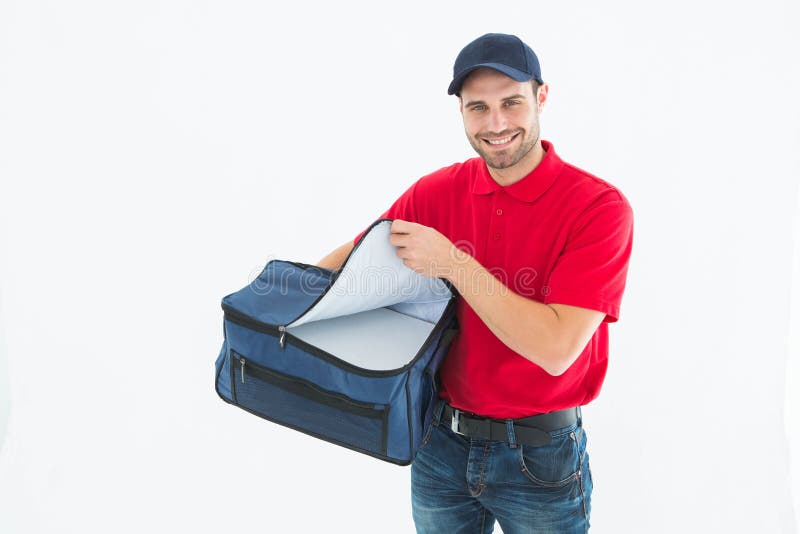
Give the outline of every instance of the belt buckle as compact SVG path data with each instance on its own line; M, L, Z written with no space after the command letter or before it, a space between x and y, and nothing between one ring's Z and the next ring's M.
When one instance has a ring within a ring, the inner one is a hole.
M455 433L463 436L464 434L459 431L460 410L453 408L453 414L451 422L451 431Z

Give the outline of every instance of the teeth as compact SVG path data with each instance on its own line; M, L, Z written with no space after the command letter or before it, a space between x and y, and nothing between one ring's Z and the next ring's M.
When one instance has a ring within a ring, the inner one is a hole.
M513 135L507 137L495 140L487 140L490 144L495 145L503 144L508 142L509 141L513 138Z

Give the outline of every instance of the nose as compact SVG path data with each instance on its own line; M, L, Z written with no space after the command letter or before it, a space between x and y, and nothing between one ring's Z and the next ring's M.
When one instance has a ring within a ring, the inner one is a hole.
M502 110L503 109L492 109L489 114L487 127L490 132L495 133L499 133L504 132L508 125L508 122Z

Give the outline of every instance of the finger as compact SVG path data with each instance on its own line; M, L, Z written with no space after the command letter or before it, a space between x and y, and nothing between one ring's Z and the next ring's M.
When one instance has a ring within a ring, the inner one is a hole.
M393 220L390 230L394 235L395 233L404 234L409 233L413 224L413 223L399 219Z
M408 243L407 244L408 239L407 234L395 233L394 234L390 234L389 239L389 243L394 246L401 247L405 247Z

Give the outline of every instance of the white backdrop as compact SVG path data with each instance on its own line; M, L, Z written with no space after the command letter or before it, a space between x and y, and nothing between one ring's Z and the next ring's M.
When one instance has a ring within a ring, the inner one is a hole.
M264 2L149 0L136 2L3 0L0 11L0 533L253 532L411 532L409 471L259 420L220 401L213 388L213 364L222 338L220 298L242 287L271 257L314 262L361 231L419 176L473 154L464 136L455 98L445 95L454 57L466 42L489 31L517 33L537 51L551 92L541 127L563 158L617 185L628 196L636 216L634 252L620 322L611 327L611 363L602 395L584 410L595 486L592 521L595 533L796 532L795 510L800 508L800 218L797 214L800 141L796 28L800 22L797 2L662 2L395 3L301 2L273 7Z

